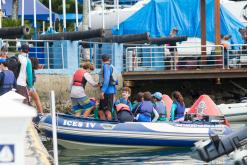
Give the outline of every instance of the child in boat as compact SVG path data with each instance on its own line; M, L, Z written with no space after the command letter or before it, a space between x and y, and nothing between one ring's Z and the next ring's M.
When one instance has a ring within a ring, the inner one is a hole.
M158 120L157 119L159 118L159 115L154 106L154 105L151 100L152 100L152 96L150 92L144 92L143 97L144 99L142 103L141 104L140 108L139 112L140 111L137 115L135 119L140 122L152 122L150 121L154 122ZM152 116L154 113L154 117L152 121Z
M116 106L121 103L128 105L130 110L132 110L132 105L130 101L129 102L129 98L131 94L131 89L128 87L124 87L122 90L122 97L115 101L114 106Z
M117 113L117 117L120 122L124 122L131 121L129 122L133 121L134 118L132 112L132 105L130 101L129 102L129 97L131 93L131 92L130 88L126 87L124 87L122 91L122 97L115 101L114 106L115 109Z
M170 121L173 121L178 119L184 117L185 105L183 97L179 91L174 91L172 94L173 101L171 109Z
M156 109L159 115L158 121L166 121L166 108L165 104L162 99L162 94L160 92L156 92L152 95L153 97L153 101L155 105L155 109Z
M139 112L138 111L140 106L143 101L143 97L144 93L143 92L139 92L137 95L137 97L133 104L132 111L134 116L136 116Z

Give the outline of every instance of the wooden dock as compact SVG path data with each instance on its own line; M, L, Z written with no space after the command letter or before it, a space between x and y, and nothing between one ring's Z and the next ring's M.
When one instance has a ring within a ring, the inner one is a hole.
M124 72L122 75L124 80L126 81L145 80L160 80L179 79L205 79L224 78L247 78L247 68L240 68L236 69L203 69L183 70L174 70L154 71L140 71L128 72Z

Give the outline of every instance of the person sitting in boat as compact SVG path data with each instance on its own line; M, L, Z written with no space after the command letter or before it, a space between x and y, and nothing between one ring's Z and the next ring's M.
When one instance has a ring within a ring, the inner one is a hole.
M87 82L94 87L96 87L99 85L93 79L90 73L91 72L90 68L91 66L90 62L87 62L83 64L82 68L77 69L73 75L70 85L70 95L72 103L72 112L76 115L74 116L80 117L82 112L84 117L88 117L93 109L95 108L95 102L91 101L85 93L85 87Z
M8 66L7 60L4 58L0 58L0 72L1 70L0 75L0 96L10 91L14 88L16 88L16 79L13 72L10 70L8 70L7 64Z
M178 91L174 91L172 94L173 102L171 108L170 122L171 121L173 121L178 119L184 117L185 107L184 99L180 92Z
M119 122L132 122L134 121L134 117L129 106L125 104L121 103L119 103L115 108L117 113L117 117Z
M129 99L129 97L131 94L131 89L128 87L124 87L122 91L122 97L115 101L114 105L114 109L115 109L117 113L117 117L120 122L133 121L134 117L133 119L132 109L132 105Z
M152 100L152 96L150 92L144 92L143 99L144 97L144 101L141 104L140 108L139 112L140 111L137 115L135 119L140 122L156 122L159 117L159 115L154 106L154 105L151 100ZM152 119L152 115L154 115L153 121Z
M129 99L129 98L131 94L131 89L128 87L124 87L122 90L122 97L115 101L114 106L115 107L119 104L121 103L126 105L130 107L129 108L132 112L132 105Z
M162 99L162 94L160 92L156 92L152 95L153 97L153 101L155 105L155 109L156 109L159 115L158 121L166 121L166 108L165 104Z
M143 98L144 93L142 92L138 92L136 99L133 104L132 111L134 116L136 116L139 112L137 111L141 108L139 108L144 99Z

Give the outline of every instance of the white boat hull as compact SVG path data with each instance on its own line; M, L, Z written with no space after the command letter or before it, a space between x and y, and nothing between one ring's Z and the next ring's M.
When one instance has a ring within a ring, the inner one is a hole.
M221 111L228 121L233 122L238 122L247 121L247 103L236 103L234 104L222 104L218 105L218 106L220 110Z

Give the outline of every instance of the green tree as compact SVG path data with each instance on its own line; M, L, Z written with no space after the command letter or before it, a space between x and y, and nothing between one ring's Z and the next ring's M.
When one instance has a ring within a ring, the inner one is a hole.
M52 11L53 11L57 13L62 14L63 12L62 0L52 0ZM75 13L75 0L66 0L66 12L69 13ZM44 4L48 9L49 7L49 0L40 0L40 2ZM81 13L82 13L82 5L80 4L78 4L78 12Z
M19 0L13 0L12 9L12 17L10 17L14 20L17 20L18 18L18 6Z

